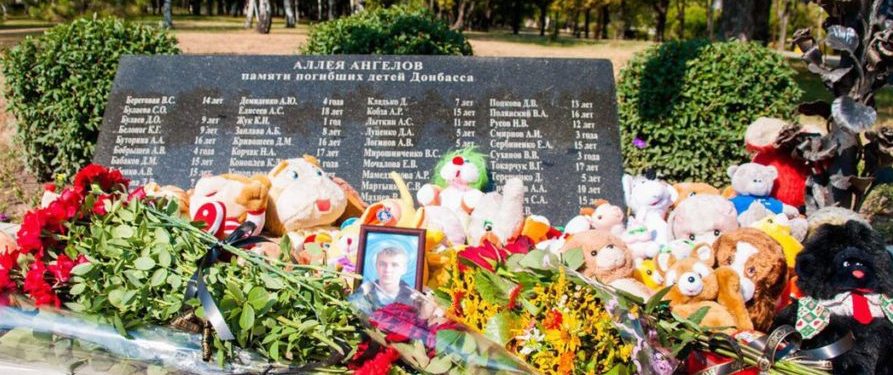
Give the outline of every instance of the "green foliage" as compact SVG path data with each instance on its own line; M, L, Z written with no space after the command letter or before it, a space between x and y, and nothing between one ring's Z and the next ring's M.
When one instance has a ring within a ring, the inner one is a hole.
M119 57L126 54L179 54L175 39L164 31L111 18L97 19L82 19L55 27L38 37L28 37L2 57L2 71L7 83L4 94L8 102L8 108L17 118L17 140L21 145L28 169L41 180L49 180L57 172L71 176L82 166L88 163L92 157L107 98L117 68Z
M726 166L746 161L743 137L746 127L758 117L769 116L789 119L793 117L801 92L794 79L795 73L785 62L783 57L757 44L735 42L711 44L703 41L669 42L639 53L622 71L618 84L618 106L622 132L622 149L628 171L636 174L651 168L662 177L672 181L696 180L720 186L727 183ZM648 144L641 149L633 144L636 137Z
M27 7L28 13L31 17L46 20L56 21L73 19L77 17L94 13L105 16L112 15L122 16L138 14L147 6L152 3L148 0L55 0L51 1L41 0L25 0L24 2Z
M371 10L320 24L311 30L309 40L302 50L304 54L315 55L338 54L424 55L472 55L472 49L462 32L450 30L444 22L437 20L428 10L416 10L406 7L392 7Z

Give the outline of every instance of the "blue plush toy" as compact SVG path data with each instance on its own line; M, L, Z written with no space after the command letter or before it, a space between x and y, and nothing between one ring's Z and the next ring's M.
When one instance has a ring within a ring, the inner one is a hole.
M733 166L729 167L728 172L732 182L732 187L737 194L731 201L734 205L739 216L749 209L754 202L759 202L768 210L775 214L780 214L784 212L784 204L779 200L771 196L774 183L778 173L774 167L753 163L746 163L739 166Z

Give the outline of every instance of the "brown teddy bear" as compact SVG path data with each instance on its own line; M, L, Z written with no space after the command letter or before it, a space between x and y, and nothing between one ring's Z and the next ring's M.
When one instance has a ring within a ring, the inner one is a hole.
M734 328L740 330L749 330L754 328L747 311L740 290L740 280L736 272L728 267L720 267L715 270L711 268L712 255L708 255L706 261L703 257L693 256L673 263L669 270L665 275L665 285L673 287L663 299L670 301L671 310L677 315L687 318L702 308L707 307L708 311L700 323L703 327L716 328Z
M755 328L761 331L768 330L772 323L775 307L787 281L787 266L784 253L780 244L767 234L757 229L751 228L742 228L720 235L713 247L718 266L732 268L740 278L742 289L748 312Z
M652 296L653 292L641 282L634 278L635 264L631 252L620 238L607 232L596 230L589 230L575 234L568 239L560 250L561 254L573 249L582 248L585 262L583 271L584 275L646 300Z

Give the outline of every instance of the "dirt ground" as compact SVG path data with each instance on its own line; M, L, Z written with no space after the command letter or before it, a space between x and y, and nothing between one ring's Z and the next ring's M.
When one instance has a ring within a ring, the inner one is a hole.
M195 24L188 22L174 23L178 28L173 31L184 54L298 55L299 48L307 41L308 29L304 24L295 29L274 28L270 34L264 35L234 27L231 20L225 20L218 25L205 22ZM612 61L616 75L621 67L637 52L647 47L649 43L607 42L585 41L568 39L550 42L533 35L523 36L510 36L482 33L469 33L468 36L476 56L527 57L576 58L604 58ZM6 111L6 101L0 95L0 220L19 220L27 210L35 205L41 192L41 184L27 172L14 143L14 117ZM15 30L0 30L0 48L9 48L28 35L37 35L42 32L43 28L24 28ZM4 84L0 76L0 87Z

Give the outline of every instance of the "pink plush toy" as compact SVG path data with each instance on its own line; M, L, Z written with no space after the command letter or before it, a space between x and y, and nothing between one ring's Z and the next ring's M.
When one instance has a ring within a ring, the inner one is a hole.
M595 200L592 207L585 207L580 210L580 214L572 219L565 227L565 233L571 234L578 233L585 230L594 229L611 233L617 236L621 236L625 229L623 223L624 215L623 211L620 207L610 204L607 200Z
M471 147L446 153L435 167L435 176L433 184L426 184L417 192L416 197L421 206L441 206L451 209L459 215L463 221L467 220L467 216L474 210L478 202L484 195L482 191L488 183L485 156Z

